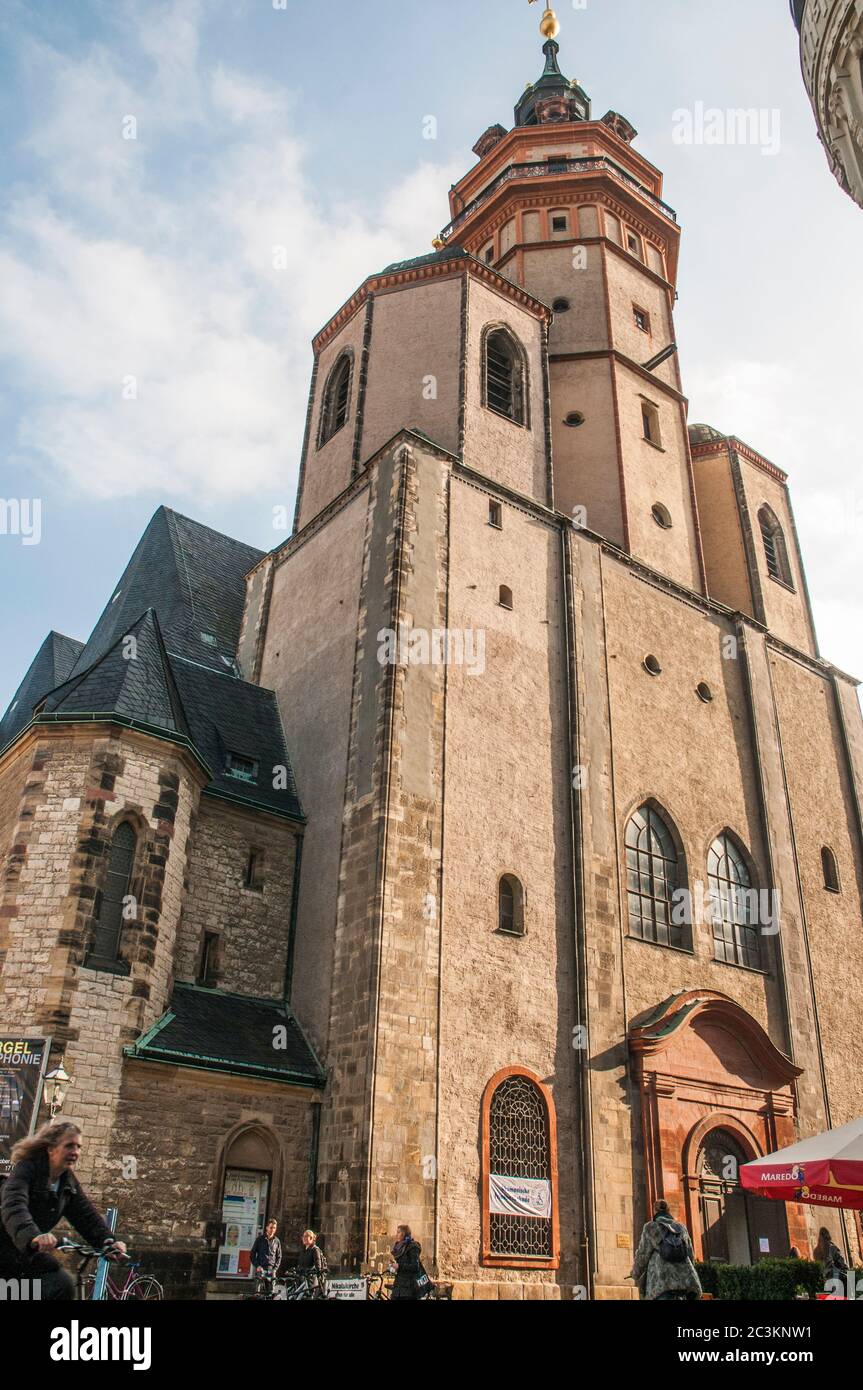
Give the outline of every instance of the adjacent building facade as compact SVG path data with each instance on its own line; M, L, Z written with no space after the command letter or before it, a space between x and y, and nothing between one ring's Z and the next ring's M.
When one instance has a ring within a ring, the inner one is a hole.
M385 1262L395 1222L410 1222L436 1274L464 1298L630 1297L633 1247L652 1200L663 1195L691 1228L699 1256L741 1263L810 1246L824 1219L856 1258L861 1232L839 1213L756 1202L739 1188L738 1164L861 1113L863 1092L857 1057L863 975L863 731L856 683L819 654L785 473L739 439L688 421L672 322L680 231L657 169L634 149L635 128L616 111L594 120L586 92L562 75L551 39L542 76L520 99L512 131L493 125L480 139L434 253L373 274L317 335L294 535L268 555L159 511L86 647L51 636L2 724L0 978L3 1029L51 1037L77 1082L66 1108L86 1123L91 1182L155 1259L181 1260L190 1287L236 1272L245 1229L273 1213L288 1230L317 1225L332 1266L352 1271Z
M817 121L819 133L833 173L842 188L863 208L863 5L860 0L791 0L792 13L800 36L803 75Z

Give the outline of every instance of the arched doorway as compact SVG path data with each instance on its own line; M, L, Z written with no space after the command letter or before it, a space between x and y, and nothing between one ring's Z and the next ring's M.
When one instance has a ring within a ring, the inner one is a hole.
M739 1176L740 1166L753 1157L729 1130L719 1127L710 1131L701 1142L696 1159L697 1195L704 1259L737 1265L750 1265L764 1258L788 1256L790 1245L784 1204L760 1199L742 1188Z

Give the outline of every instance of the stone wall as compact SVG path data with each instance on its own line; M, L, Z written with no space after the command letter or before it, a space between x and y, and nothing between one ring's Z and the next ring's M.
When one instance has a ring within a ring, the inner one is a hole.
M195 823L187 873L188 892L177 941L176 979L192 983L199 980L205 933L217 934L216 969L209 982L220 989L254 998L283 998L288 958L298 834L297 828L282 819L238 807L211 797L203 797ZM250 854L256 854L256 887L246 885Z

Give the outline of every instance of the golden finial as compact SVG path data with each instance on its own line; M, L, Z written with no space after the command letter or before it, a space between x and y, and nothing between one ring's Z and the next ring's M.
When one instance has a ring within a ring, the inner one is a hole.
M560 24L556 15L553 9L547 7L544 12L540 25L540 31L544 38L554 40L557 38L560 32ZM529 0L529 3L535 3L535 0Z
M440 236L436 236L432 241L432 245L435 250L439 251L445 248L446 243Z

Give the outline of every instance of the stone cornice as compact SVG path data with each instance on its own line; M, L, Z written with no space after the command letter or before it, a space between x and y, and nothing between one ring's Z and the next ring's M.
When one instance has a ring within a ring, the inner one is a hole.
M787 486L788 474L735 436L727 436L720 439L706 441L700 444L691 444L692 460L721 453L731 449L737 453L783 486Z
M484 264L466 252L463 257L451 257L437 261L432 259L419 265L378 273L368 278L316 336L313 340L314 351L317 355L332 339L361 309L370 295L392 291L409 285L437 279L456 278L465 274L473 275L518 304L539 320L549 320L552 312L549 307L491 267Z

